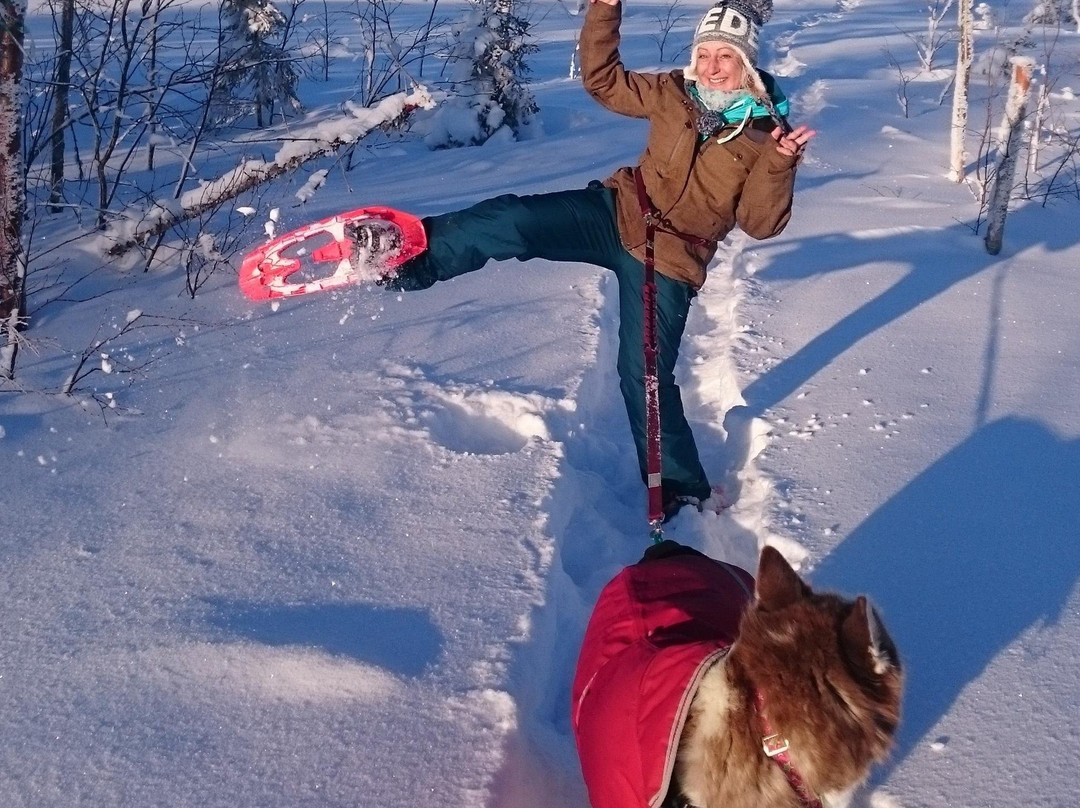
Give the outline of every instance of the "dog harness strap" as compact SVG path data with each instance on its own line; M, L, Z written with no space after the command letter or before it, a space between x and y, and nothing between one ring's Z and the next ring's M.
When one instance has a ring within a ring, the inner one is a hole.
M823 803L806 783L792 762L788 753L789 747L788 741L773 730L766 716L764 696L760 690L754 689L755 704L761 725L763 736L763 751L780 766L803 808L823 808Z
M644 320L643 324L645 371L647 471L648 499L648 520L650 524L650 534L654 544L663 541L662 525L664 514L663 510L659 394L659 383L657 366L658 348L654 244L657 221L646 192L640 168L635 168L634 175L640 204L646 227L645 260L645 281L643 287Z

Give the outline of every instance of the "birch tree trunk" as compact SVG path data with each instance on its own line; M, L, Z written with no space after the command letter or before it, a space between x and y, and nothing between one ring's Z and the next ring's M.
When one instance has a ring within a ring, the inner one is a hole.
M989 223L985 241L986 250L992 255L997 255L1001 250L1005 221L1015 173L1015 167L1022 140L1024 119L1028 102L1033 62L1029 57L1013 57L1013 72L1005 114L1002 124L1002 139L1004 146L998 165L990 198L988 214Z
M54 102L51 129L51 158L49 208L52 213L58 212L62 209L60 205L63 191L65 155L65 138L69 118L68 107L73 41L73 30L75 13L74 0L61 0L61 17L55 77Z
M1044 74L1043 80L1040 85L1034 120L1030 134L1029 147L1028 171L1033 173L1037 171L1041 144L1041 132L1049 105L1049 94Z
M22 220L25 207L25 190L21 154L21 88L23 61L24 22L26 9L25 0L0 0L0 141L0 378L13 379L19 340L18 332L25 322L25 300L26 256L22 246Z
M964 181L966 164L965 141L968 117L968 96L971 67L973 59L973 27L972 0L960 0L958 8L958 19L960 34L956 72L953 88L953 96L950 147L950 179L958 183Z

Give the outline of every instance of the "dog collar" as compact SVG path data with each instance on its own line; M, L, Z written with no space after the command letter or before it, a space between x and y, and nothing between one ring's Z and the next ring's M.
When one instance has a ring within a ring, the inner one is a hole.
M759 689L755 689L755 704L763 733L762 744L764 753L778 764L795 792L803 808L823 808L823 803L806 783L790 759L788 741L778 733L774 732L766 716L764 696Z

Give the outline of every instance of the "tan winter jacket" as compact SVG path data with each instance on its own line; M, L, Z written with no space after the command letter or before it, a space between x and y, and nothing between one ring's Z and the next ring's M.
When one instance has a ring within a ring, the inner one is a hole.
M696 126L700 111L685 89L681 71L653 74L626 71L619 57L621 5L590 4L580 38L583 79L586 90L603 106L622 115L650 120L648 143L639 160L647 192L654 206L671 229L717 242L737 225L752 238L765 239L780 234L790 218L796 159L780 154L770 134L748 126L743 133L723 145L713 138L701 143ZM699 289L706 280L706 269L717 248L692 245L672 234L657 232L655 242L657 271ZM640 260L644 260L645 229L631 168L621 168L604 183L616 191L618 225L624 246Z

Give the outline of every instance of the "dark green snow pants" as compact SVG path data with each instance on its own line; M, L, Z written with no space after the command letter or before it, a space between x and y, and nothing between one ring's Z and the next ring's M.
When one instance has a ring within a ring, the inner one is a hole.
M647 479L645 373L643 346L643 303L644 265L624 248L617 230L614 193L597 181L586 189L528 196L505 195L486 200L464 210L424 219L429 245L427 251L399 268L398 276L388 285L403 290L417 290L480 268L490 260L542 258L546 260L590 263L612 270L618 279L620 303L619 351L617 368L643 480ZM686 495L704 499L711 491L683 407L674 371L691 301L697 293L689 286L656 272L659 355L658 363L662 458L662 485L665 503L675 496Z

